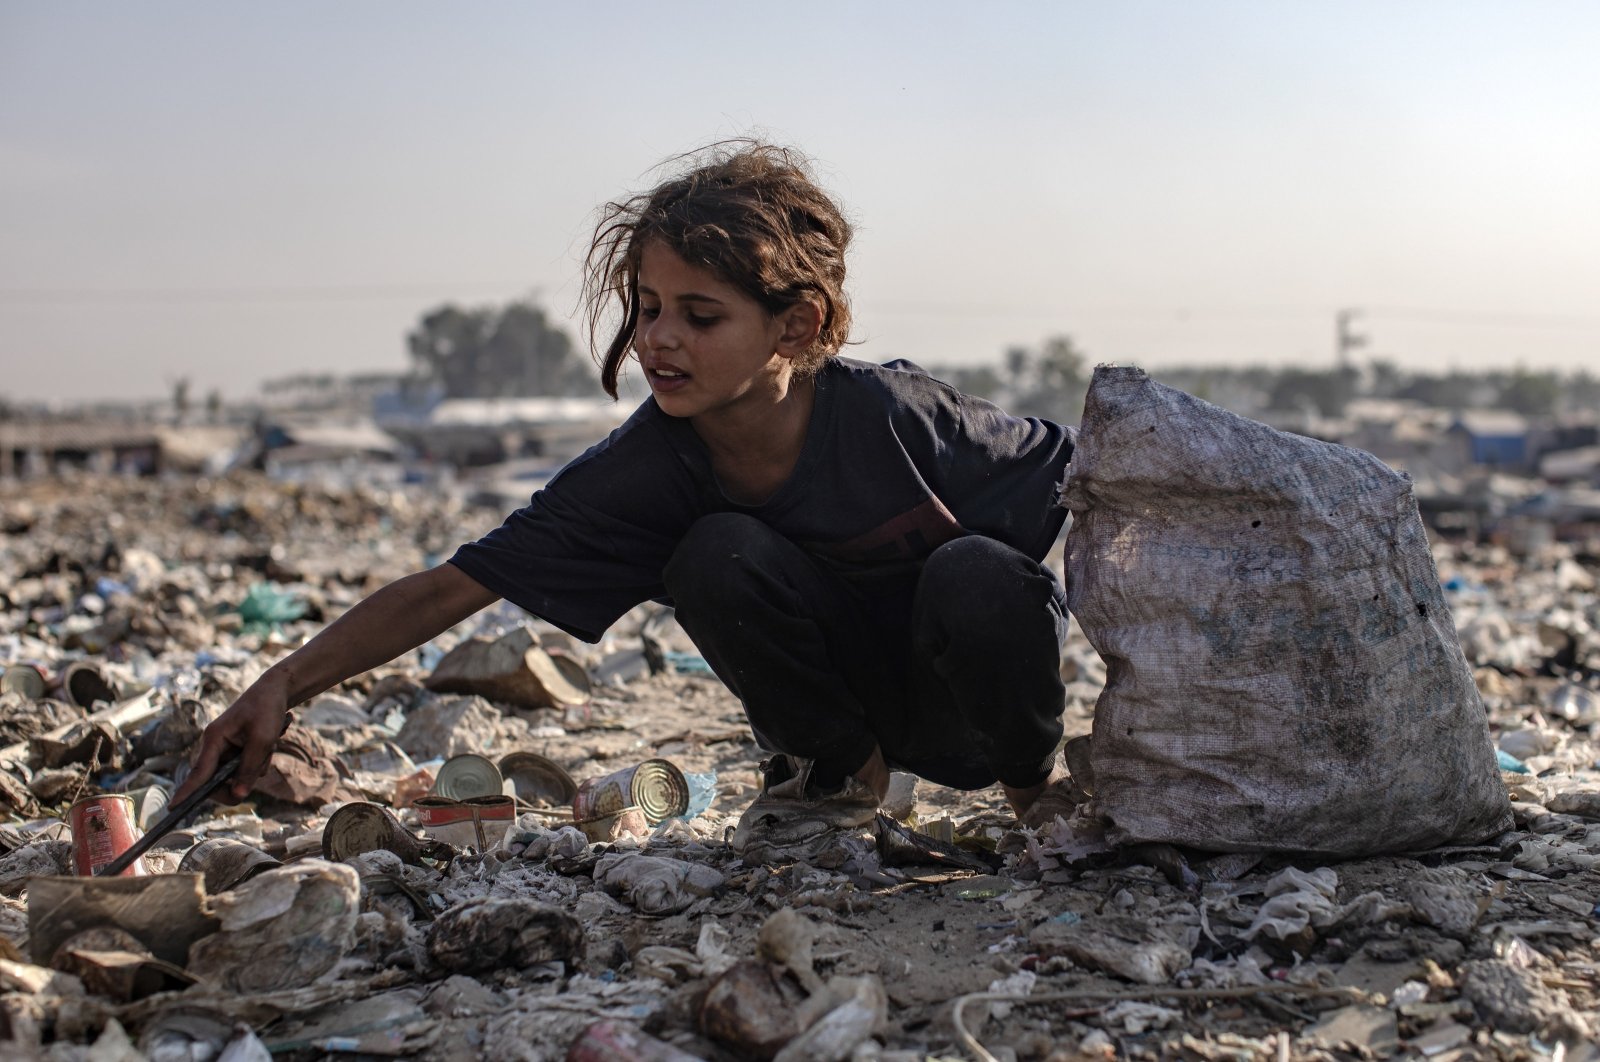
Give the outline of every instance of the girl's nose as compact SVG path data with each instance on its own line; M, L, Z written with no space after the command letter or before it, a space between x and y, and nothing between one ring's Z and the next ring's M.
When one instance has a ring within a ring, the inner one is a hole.
M655 350L670 349L676 344L676 334L669 324L665 314L659 314L652 320L641 321L640 333L645 348Z

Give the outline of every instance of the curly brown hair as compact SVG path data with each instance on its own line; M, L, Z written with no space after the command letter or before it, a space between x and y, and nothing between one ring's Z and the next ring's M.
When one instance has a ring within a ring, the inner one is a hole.
M796 373L812 373L848 340L852 313L844 289L846 252L853 232L836 203L817 185L806 159L796 151L753 140L723 141L664 163L680 171L648 192L602 206L585 261L584 296L591 346L601 364L601 382L607 394L616 399L618 377L634 342L639 316L638 276L643 245L656 239L690 263L705 269L753 298L773 315L805 300L819 307L822 322L818 337L794 363ZM620 308L621 318L601 356L599 339L613 298Z

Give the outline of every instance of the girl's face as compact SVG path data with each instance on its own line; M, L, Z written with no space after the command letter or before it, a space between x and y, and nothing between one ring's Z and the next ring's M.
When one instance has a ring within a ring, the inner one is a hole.
M795 347L792 311L774 316L747 294L700 267L692 265L657 240L642 249L638 281L640 314L633 347L659 407L671 416L695 418L714 416L775 404L787 394L793 359L805 346Z

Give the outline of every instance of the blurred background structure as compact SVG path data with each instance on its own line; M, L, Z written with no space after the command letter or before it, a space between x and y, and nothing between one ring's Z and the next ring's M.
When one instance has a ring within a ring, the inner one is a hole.
M753 134L801 147L859 223L850 284L858 323L852 357L908 360L1015 411L1074 422L1094 363L1132 363L1209 400L1289 429L1366 447L1417 476L1421 492L1455 498L1509 475L1585 491L1597 486L1600 341L1600 113L1600 8L1584 2L1289 5L1225 2L813 5L804 12L703 3L608 8L491 4L449 9L414 3L226 7L171 0L131 8L7 5L0 22L0 477L74 469L152 473L252 465L286 477L334 471L436 481L472 468L513 496L624 417L641 392L602 401L577 317L579 263L597 204L650 184L657 162L722 137Z

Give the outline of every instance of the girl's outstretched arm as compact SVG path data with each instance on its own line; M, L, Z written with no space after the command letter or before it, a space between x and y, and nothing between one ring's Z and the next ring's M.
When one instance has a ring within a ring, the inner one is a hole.
M388 662L426 642L490 604L499 597L453 565L448 563L396 580L367 597L306 643L269 669L204 731L191 773L171 798L175 804L212 775L220 762L236 749L243 750L239 769L229 785L234 800L244 799L266 768L274 744L286 726L288 711L350 677Z

